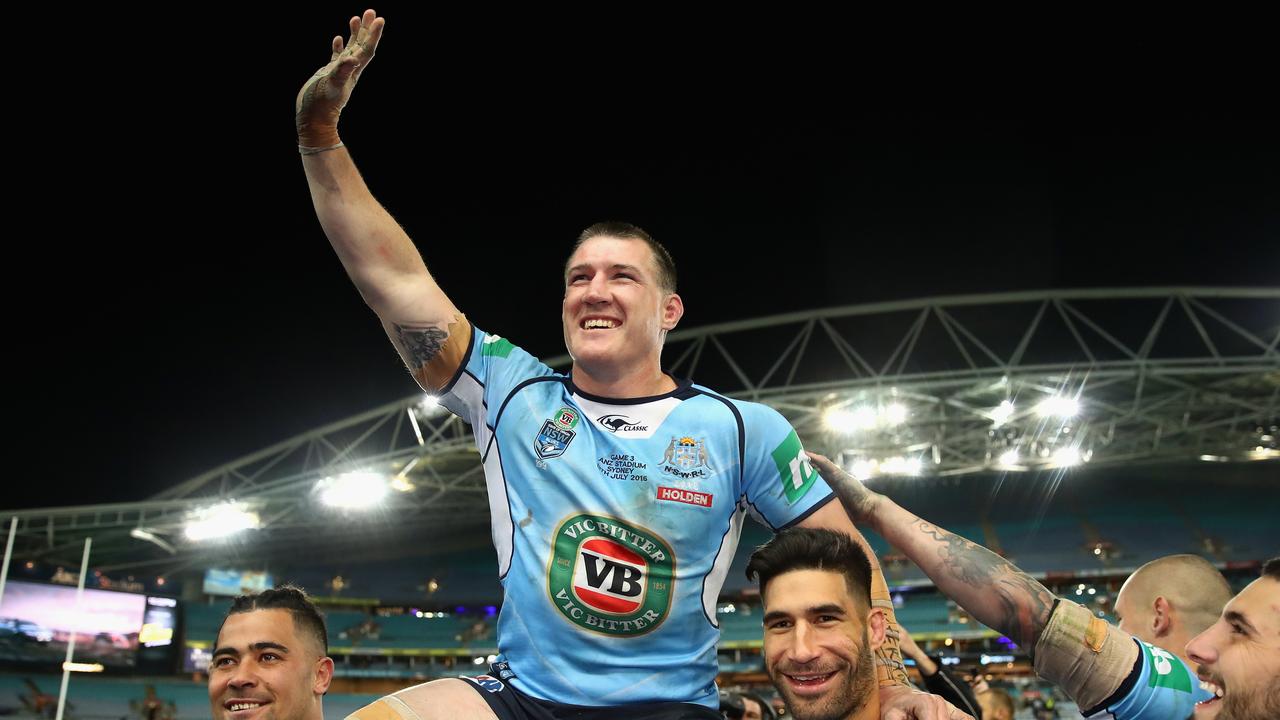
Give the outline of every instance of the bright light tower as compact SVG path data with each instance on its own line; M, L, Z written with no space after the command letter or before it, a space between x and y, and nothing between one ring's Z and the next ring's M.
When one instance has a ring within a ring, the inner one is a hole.
M326 505L337 508L348 509L368 509L381 503L388 493L387 477L378 473L361 471L347 473L336 477L323 479L318 484L321 500Z
M992 409L988 415L991 419L994 426L998 427L1004 424L1013 414L1015 410L1014 403L1006 399L1000 403L1000 405Z
M1071 418L1078 414L1080 406L1077 398L1061 395L1056 395L1045 399L1036 408L1038 414L1045 417Z
M853 413L839 408L831 408L826 411L823 417L824 423L831 431L842 434L851 434L857 427Z
M1058 449L1053 453L1052 458L1054 465L1061 467L1070 467L1078 465L1082 462L1082 457L1078 448L1073 446L1067 446Z
M850 474L855 478L861 481L867 480L874 476L876 472L877 465L876 461L860 458L851 464L849 470Z
M189 514L184 532L188 539L196 542L224 538L246 529L256 529L260 527L260 519L257 513L246 509L244 503L229 501L224 503L195 510Z
M895 402L890 404L885 408L884 415L886 422L890 425L901 425L907 418L908 414L908 410L906 406L900 403Z

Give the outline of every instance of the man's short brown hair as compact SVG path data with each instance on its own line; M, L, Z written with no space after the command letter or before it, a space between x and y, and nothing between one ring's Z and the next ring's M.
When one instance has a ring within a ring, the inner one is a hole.
M676 293L677 276L675 263L667 249L644 230L634 224L618 221L606 221L596 223L582 231L572 249L569 257L587 241L596 237L611 237L628 240L637 240L645 243L651 251L657 271L657 281L665 293Z

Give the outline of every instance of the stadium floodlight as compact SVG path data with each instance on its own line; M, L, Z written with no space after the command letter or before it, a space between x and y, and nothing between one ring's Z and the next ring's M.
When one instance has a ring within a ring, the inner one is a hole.
M850 466L849 471L852 476L860 481L864 481L873 477L876 472L876 461L861 458L854 461Z
M170 544L152 531L139 527L135 527L130 532L130 536L136 539L147 541L159 546L171 555L176 554L176 549Z
M879 465L881 472L888 475L907 476L917 475L921 472L922 462L918 457L909 459L901 456L896 456L885 459Z
M883 416L887 424L895 426L904 423L908 415L908 410L906 406L900 403L895 402L890 404L885 408Z
M389 489L387 478L382 474L363 471L358 471L320 480L317 485L322 503L331 507L346 509L366 509L379 505L385 498Z
M1080 464L1083 460L1080 450L1076 447L1072 446L1067 446L1057 449L1052 455L1052 462L1055 466L1062 467L1071 467Z
M993 421L993 425L998 427L1004 424L1013 414L1015 410L1014 403L1006 399L988 413L988 417Z
M861 430L866 430L874 428L877 422L877 415L874 409L868 406L860 406L853 411L853 422L856 429Z
M1061 395L1056 395L1045 399L1037 405L1036 410L1039 415L1046 417L1070 418L1079 413L1080 405L1077 398Z
M1017 466L1020 458L1018 451L1015 449L1009 449L1001 454L998 461L1001 466L1008 467Z
M839 408L831 408L826 411L823 417L824 423L828 429L834 432L842 434L851 434L857 427L853 413Z
M246 509L245 503L229 501L192 511L189 515L183 532L188 539L196 542L224 538L247 529L256 529L260 527L260 519L257 513Z

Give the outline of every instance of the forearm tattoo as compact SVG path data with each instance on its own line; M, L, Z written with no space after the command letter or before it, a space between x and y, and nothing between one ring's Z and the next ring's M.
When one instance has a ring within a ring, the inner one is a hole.
M880 678L880 685L911 685L905 670L896 629L887 629L884 643L875 652L878 668L883 668L883 673Z
M840 499L848 515L855 521L874 517L877 500L880 496L867 489L861 482L842 470L837 469L833 471L820 473Z
M912 526L939 543L937 555L952 578L978 590L988 600L993 598L998 601L998 607L984 607L985 612L973 613L979 621L1007 635L1029 651L1033 649L1051 614L1055 597L1048 589L990 550L917 518Z
M415 327L392 323L397 344L406 363L413 372L427 365L439 355L448 337L448 332L434 326Z

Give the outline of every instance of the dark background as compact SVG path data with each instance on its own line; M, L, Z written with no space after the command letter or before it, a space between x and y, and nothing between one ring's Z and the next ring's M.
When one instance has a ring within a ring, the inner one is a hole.
M870 70L771 68L759 56L673 55L660 41L638 44L599 34L494 32L453 25L423 10L390 10L384 42L343 117L342 134L373 190L413 236L441 285L476 323L546 357L563 353L558 317L562 263L577 232L600 219L639 223L670 248L680 268L686 327L826 306L949 294L1056 288L1150 286L1275 286L1280 284L1280 119L1275 112L1205 101L1155 108L1098 97L1023 104L1014 93L995 102L922 96L915 107L897 106L857 90ZM16 339L10 376L19 463L0 505L15 508L138 500L191 476L300 432L410 394L416 389L375 320L351 287L315 221L294 143L291 105L301 83L328 58L327 44L351 10L314 8L277 17L140 18L98 55L93 31L64 37L86 60L37 94L36 133L11 138L11 175L24 181L11 221L10 318Z

